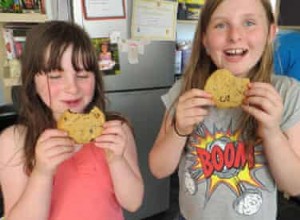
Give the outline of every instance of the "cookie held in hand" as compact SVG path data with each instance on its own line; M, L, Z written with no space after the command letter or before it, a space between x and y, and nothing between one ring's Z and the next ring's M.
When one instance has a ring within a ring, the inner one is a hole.
M85 114L83 113L78 113L72 112L69 110L65 111L59 119L57 123L57 127L62 130L67 131L69 136L74 139L76 143L80 144L84 144L89 142L100 135L101 135L103 128L103 124L105 121L105 116L103 112L98 108L94 107L90 112Z
M225 69L219 69L212 73L212 74L208 79L205 85L204 90L209 93L213 95L213 100L215 101L217 108L227 108L236 107L241 105L244 98L244 93L247 89L247 86L250 81L248 78L240 78L236 77L229 71Z

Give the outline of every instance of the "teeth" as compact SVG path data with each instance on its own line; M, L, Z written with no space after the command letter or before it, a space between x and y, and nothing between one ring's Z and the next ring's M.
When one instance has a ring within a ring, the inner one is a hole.
M239 55L243 54L245 50L241 49L230 49L232 50L227 50L226 53L233 55Z

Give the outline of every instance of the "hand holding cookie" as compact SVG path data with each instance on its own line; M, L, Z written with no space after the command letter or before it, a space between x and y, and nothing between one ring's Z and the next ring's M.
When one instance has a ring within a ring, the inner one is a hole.
M202 90L194 88L186 92L179 97L176 107L175 115L175 119L173 124L175 132L180 136L186 136L193 131L195 125L204 120L204 119L209 113L209 106L215 105L212 99L212 95Z
M283 109L284 109L283 104L282 98L278 92L273 85L269 83L259 82L255 82L250 84L249 89L246 93L247 100L242 107L244 111L253 116L257 120L258 124L258 128L257 133L259 137L264 138L268 137L272 134L276 135L277 132L281 132L280 124L282 119Z
M213 99L215 102L217 107L222 108L227 108L236 107L241 105L245 96L244 97L244 93L247 89L247 85L249 84L250 80L247 78L240 78L236 77L229 71L225 69L219 69L212 73L212 74L208 79L204 88L205 91L213 95Z
M102 135L97 137L95 140L95 144L97 147L105 149L105 150L107 154L107 159L109 162L115 159L123 158L128 144L128 132L127 134L129 128L125 123L119 120L112 120L104 123L103 128Z
M49 176L54 175L58 166L64 161L71 157L75 153L74 141L68 136L66 132L56 129L47 129L38 137L35 150L36 161L35 162L34 172L44 176Z

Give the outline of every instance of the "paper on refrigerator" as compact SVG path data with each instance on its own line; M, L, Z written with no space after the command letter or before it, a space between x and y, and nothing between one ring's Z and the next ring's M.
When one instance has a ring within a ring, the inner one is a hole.
M164 41L175 41L176 33L176 23L177 11L178 3L169 1L157 0L134 0L133 5L131 33L132 38L139 39L145 38L149 40Z

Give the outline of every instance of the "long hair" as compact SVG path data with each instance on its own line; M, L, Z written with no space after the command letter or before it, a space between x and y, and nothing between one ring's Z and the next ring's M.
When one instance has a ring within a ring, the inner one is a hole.
M35 165L35 146L38 138L43 131L48 128L56 128L56 123L51 110L41 99L37 93L34 79L37 74L46 74L54 70L62 70L61 64L61 60L64 53L69 46L73 47L72 56L72 64L75 71L80 69L79 63L82 63L85 70L93 72L95 79L95 91L91 103L86 107L85 112L88 112L94 106L98 107L105 113L105 102L103 80L99 69L95 51L88 35L85 31L75 24L61 21L51 21L34 26L28 33L25 48L21 58L21 78L22 84L20 94L21 103L19 113L19 123L25 126L26 130L24 146L25 168L26 173L30 173Z
M191 55L187 67L184 72L183 77L183 84L180 95L193 88L203 89L208 78L217 68L207 53L203 43L203 38L206 32L212 15L217 8L224 0L206 0L204 7L202 8L193 42ZM250 71L248 76L252 82L265 82L269 83L271 80L271 76L273 68L273 45L267 42L265 46L264 51L260 60ZM243 132L245 139L249 140L249 142L257 140L256 132L257 124L253 117L247 114L243 114L241 118L239 127ZM260 0L266 14L269 30L272 24L275 24L274 14L272 12L272 7L269 0Z

